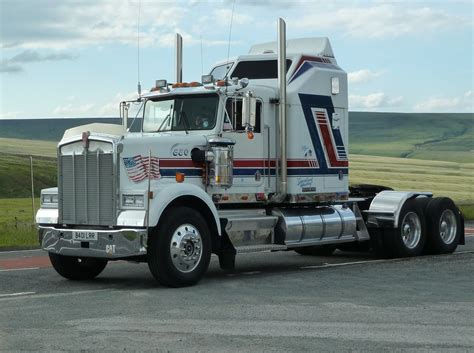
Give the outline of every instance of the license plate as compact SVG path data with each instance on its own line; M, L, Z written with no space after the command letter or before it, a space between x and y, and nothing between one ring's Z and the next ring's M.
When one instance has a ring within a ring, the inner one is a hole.
M97 232L85 231L73 231L72 239L74 240L83 241L97 241L98 239L98 234Z

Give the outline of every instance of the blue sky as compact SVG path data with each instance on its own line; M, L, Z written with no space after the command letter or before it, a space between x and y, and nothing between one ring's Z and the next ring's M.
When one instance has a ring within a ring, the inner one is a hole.
M474 112L473 75L473 1L271 1L267 0L205 1L174 1L140 0L140 79L143 89L149 89L157 78L174 79L174 33L179 32L184 36L184 81L199 80L202 73L206 73L213 63L227 57L230 19L234 7L230 56L245 54L252 44L276 40L276 24L279 16L287 22L287 38L326 36L330 38L338 62L349 74L350 96L350 111L436 112ZM136 97L137 73L137 27L139 0L0 0L1 24L0 51L0 118L117 116L119 100Z

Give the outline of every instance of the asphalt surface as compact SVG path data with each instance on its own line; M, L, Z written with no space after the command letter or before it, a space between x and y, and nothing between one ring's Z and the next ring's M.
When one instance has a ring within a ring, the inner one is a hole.
M396 260L378 260L369 254L336 252L332 257L309 257L290 252L246 254L237 256L237 270L233 273L225 273L219 269L217 258L213 257L208 273L198 285L190 288L172 289L159 286L149 273L147 265L122 262L109 263L105 271L93 281L77 282L65 280L53 271L45 254L40 250L16 252L0 252L0 350L53 351L75 350L181 352L311 352L319 351L372 352L474 352L474 236L468 236L466 246L459 246L455 254Z

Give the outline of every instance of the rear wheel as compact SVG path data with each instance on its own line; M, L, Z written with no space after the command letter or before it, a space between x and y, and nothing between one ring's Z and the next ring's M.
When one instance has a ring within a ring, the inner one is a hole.
M448 253L452 253L457 247L462 232L461 221L458 209L457 208L452 200L448 198L433 198L426 208L427 224L427 232L428 236L427 243L427 248L428 252L437 254Z
M66 278L72 280L87 280L92 279L99 275L105 268L107 264L107 260L103 259L93 258L65 256L53 253L49 253L49 257L53 267L57 273Z
M294 251L301 255L312 256L331 256L336 249L336 246L330 245L323 245L321 246L315 246L303 247L294 249Z
M405 202L400 212L397 228L387 229L383 229L383 238L384 250L386 257L406 257L417 256L421 254L424 248L426 240L426 230L424 213L416 199L410 199Z
M211 251L211 238L209 229L206 222L199 212L191 208L185 207L177 207L172 209L162 216L163 220L149 239L148 254L148 265L152 274L161 284L172 287L181 287L193 285L199 281L207 270L210 261Z

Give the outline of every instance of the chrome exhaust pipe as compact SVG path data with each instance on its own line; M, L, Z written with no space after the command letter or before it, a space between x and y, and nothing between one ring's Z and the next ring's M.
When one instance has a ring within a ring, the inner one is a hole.
M279 119L278 119L280 134L280 179L276 201L281 202L285 201L287 194L287 116L286 93L287 82L286 79L286 22L281 18L279 18L278 25L278 73L279 104Z
M176 79L175 83L181 83L182 81L182 73L183 47L182 36L178 33L176 34L175 43L175 58L176 62L175 63L176 75Z

